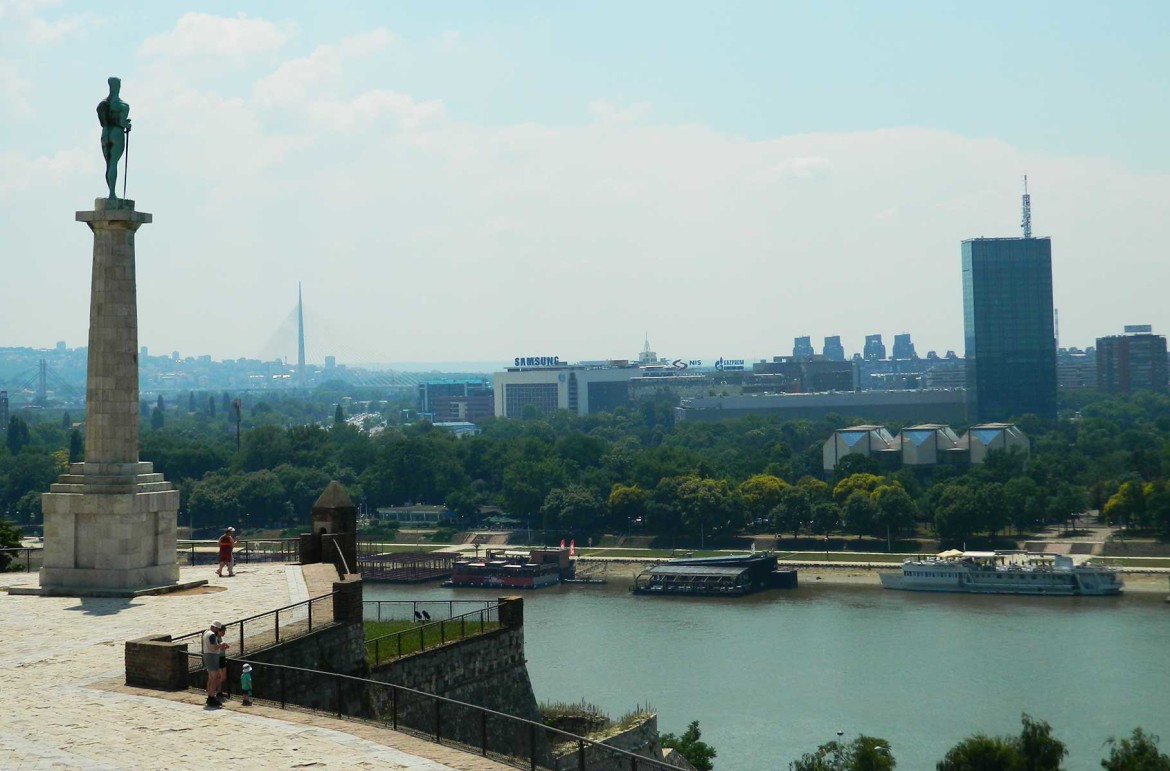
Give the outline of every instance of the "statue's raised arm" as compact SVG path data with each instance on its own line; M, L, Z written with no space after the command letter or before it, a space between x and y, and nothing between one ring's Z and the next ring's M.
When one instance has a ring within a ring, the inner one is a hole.
M106 165L105 175L110 199L116 199L115 191L117 176L117 166L123 154L126 144L126 135L131 129L131 122L129 118L129 105L120 99L120 78L109 77L109 95L97 105L97 115L102 128L101 145Z

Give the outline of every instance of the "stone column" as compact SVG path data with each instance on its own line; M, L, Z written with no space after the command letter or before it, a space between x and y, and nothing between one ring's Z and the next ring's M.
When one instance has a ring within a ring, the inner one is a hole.
M94 236L92 272L86 403L86 472L103 476L137 475L139 422L138 344L135 263L135 234L141 225L152 223L152 214L134 211L133 201L96 199L94 210L77 212L76 220L88 224Z
M134 201L97 199L94 210L77 212L76 219L89 225L94 237L87 383L86 462L73 464L41 499L44 516L44 566L40 572L40 593L50 594L122 596L175 584L179 575L176 554L178 491L138 457L138 353L135 266L135 231L152 220L152 215L134 210Z

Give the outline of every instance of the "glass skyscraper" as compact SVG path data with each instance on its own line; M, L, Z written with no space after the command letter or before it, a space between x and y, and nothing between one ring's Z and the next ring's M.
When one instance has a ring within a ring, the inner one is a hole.
M1053 312L1051 241L1047 238L979 238L962 242L962 263L965 337L968 388L974 399L975 414L980 421L1005 421L1012 417L1030 413L1047 419L1056 416L1056 351Z

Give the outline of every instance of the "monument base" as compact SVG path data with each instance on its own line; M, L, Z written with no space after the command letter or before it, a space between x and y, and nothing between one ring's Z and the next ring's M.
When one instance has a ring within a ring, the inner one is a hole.
M137 592L176 584L180 574L175 551L179 492L147 463L127 464L123 467L94 468L94 464L76 463L41 497L44 516L44 561L40 573L40 594L57 594L95 596L131 596Z

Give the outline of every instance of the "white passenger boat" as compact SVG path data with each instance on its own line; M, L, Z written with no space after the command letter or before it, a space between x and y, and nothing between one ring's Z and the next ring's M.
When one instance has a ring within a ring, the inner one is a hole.
M1070 557L1063 555L1038 554L1015 551L982 552L950 550L931 557L903 561L900 573L879 573L883 587L896 590L994 594L1064 595L1113 595L1122 592L1123 582L1115 569L1087 564L1075 565Z

